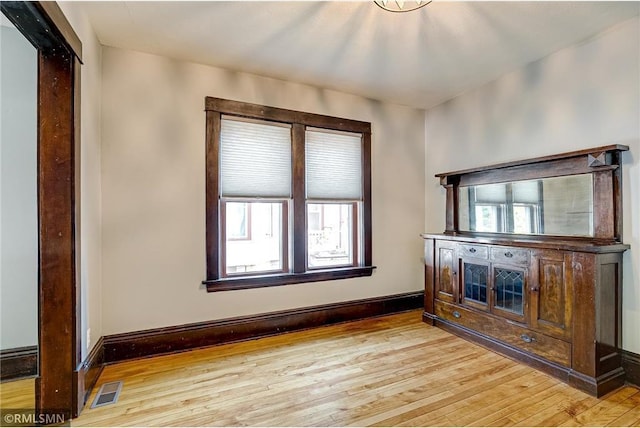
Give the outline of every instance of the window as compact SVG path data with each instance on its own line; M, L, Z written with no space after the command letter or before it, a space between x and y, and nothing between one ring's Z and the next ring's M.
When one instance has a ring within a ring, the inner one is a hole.
M204 282L209 292L366 276L372 275L371 226L370 123L336 118L207 97L205 101L207 161L206 165L207 277Z

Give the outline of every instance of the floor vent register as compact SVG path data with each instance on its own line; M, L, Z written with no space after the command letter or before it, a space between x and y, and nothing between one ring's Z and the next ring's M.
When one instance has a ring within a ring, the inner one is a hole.
M121 381L117 381L108 383L102 385L95 398L90 408L95 408L116 403L120 394L122 388L123 382Z

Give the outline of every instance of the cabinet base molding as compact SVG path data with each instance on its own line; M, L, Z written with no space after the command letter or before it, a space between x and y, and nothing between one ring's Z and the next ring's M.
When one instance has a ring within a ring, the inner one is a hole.
M626 376L621 366L611 371L596 378L592 378L572 370L569 370L567 382L570 385L597 397L600 397L624 385Z
M433 320L434 325L460 337L473 342L490 350L501 354L528 365L552 376L564 382L568 381L569 369L539 357L534 354L524 352L520 349L504 343L478 332L437 317L433 317L428 314L423 314L423 320L427 319L427 323L430 323L429 319Z
M529 353L476 331L454 323L431 314L423 312L423 321L429 325L433 325L488 349L523 363L552 376L576 388L595 396L600 397L624 385L626 377L625 372L621 367L597 378L592 378L568 368L539 357L534 354Z

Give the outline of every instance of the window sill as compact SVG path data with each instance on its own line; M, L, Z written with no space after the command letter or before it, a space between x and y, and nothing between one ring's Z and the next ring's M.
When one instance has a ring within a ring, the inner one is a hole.
M354 267L326 270L317 270L300 273L248 276L224 278L225 279L206 280L202 282L206 287L208 292L213 292L266 287L313 282L343 279L368 276L371 276L375 266L368 266L366 267Z

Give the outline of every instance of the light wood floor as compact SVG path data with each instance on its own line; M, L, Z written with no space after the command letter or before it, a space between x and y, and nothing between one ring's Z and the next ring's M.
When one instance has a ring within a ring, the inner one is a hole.
M81 416L71 423L75 426L165 426L169 425L190 426L464 426L580 426L589 425L640 426L640 390L626 386L599 400L570 387L544 374L421 322L419 311L406 313L179 354L118 364L106 367L95 388L106 382L123 379L124 386L117 404L95 409L85 408Z
M33 409L35 405L35 383L34 378L12 381L7 381L0 383L0 409Z

